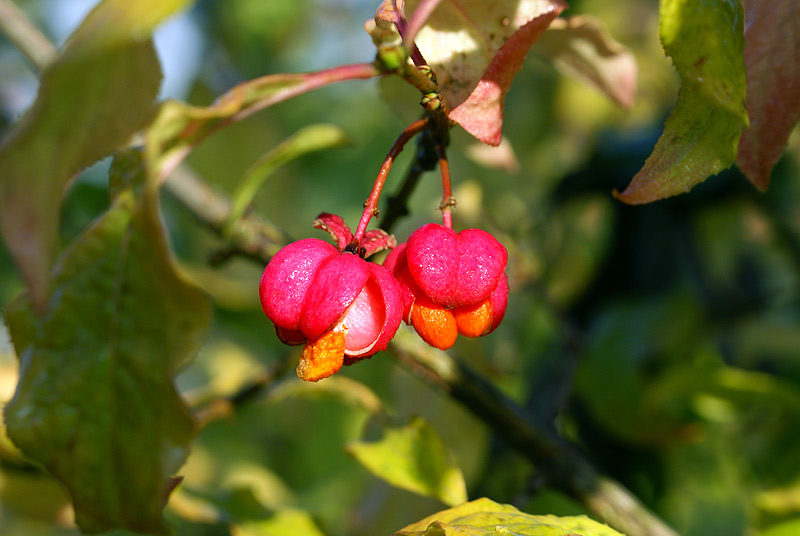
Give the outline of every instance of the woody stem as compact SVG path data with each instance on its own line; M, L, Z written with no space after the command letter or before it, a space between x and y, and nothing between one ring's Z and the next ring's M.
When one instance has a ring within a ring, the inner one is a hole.
M415 122L408 126L399 136L389 151L379 171L369 197L364 204L364 211L358 225L354 235L353 242L357 244L361 241L372 217L377 217L379 212L377 208L378 201L387 176L396 158L402 151L406 143L415 135L429 127L429 119L426 117Z

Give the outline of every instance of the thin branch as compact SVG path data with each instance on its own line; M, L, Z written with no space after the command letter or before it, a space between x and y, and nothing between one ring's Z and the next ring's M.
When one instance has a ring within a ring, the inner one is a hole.
M39 31L22 10L10 0L0 0L0 30L28 59L37 70L41 72L58 57L58 52L48 39Z
M167 179L164 186L177 200L193 214L198 221L228 241L227 255L243 255L259 263L264 264L289 242L288 238L270 223L252 214L246 214L232 225L227 225L232 209L231 200L216 191L186 166L180 165Z
M237 409L261 395L271 387L287 371L292 352L288 352L283 358L252 381L243 386L235 393L227 397L213 397L209 400L201 401L192 404L196 423L199 428L203 428L210 423L233 415Z

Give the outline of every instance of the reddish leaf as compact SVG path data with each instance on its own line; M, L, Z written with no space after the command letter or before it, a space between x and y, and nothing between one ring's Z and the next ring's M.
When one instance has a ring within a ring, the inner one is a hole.
M541 15L521 28L504 43L492 60L478 84L466 100L450 112L449 117L482 142L495 146L499 145L502 137L502 130L504 99L514 78L521 68L528 50L554 19L565 7L555 8L547 14Z
M744 53L747 72L747 91L746 104L750 119L750 128L744 131L740 140L737 164L751 182L762 192L769 186L771 169L780 157L795 124L800 118L800 4L795 0L745 0L745 46Z
M567 7L563 0L501 0L490 2L478 0L385 0L376 12L375 26L383 32L393 24L406 44L414 40L414 46L408 46L415 63L424 63L433 68L447 108L452 111L451 118L480 140L493 145L499 144L502 124L503 100L530 47L554 18Z

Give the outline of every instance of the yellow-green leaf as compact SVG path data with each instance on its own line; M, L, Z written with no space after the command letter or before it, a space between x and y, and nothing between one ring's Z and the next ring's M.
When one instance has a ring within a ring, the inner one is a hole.
M71 177L126 142L134 132L147 124L155 113L155 102L161 78L159 62L149 38L150 32L157 23L186 4L185 0L131 2L127 0L105 0L96 7L70 38L61 56L43 74L37 99L13 131L0 143L0 230L25 280L36 308L42 312L47 294L47 278L57 251L59 212L64 188Z
M461 471L455 464L435 430L423 418L412 418L407 426L395 428L388 428L381 439L375 443L361 442L353 442L347 446L348 452L372 473L395 486L422 495L434 497L449 505L459 504L467 500L466 486Z
M117 195L110 209L65 251L55 268L46 315L39 320L26 296L15 301L5 312L20 363L20 379L14 397L4 410L9 437L30 458L40 463L67 487L74 504L77 524L87 533L119 528L150 533L167 533L161 512L176 481L173 476L185 459L195 426L173 384L174 375L198 348L210 318L210 307L204 296L178 276L172 264L156 206L157 190L144 182L142 161L134 157L126 163L138 167L141 176Z
M231 530L231 536L324 536L309 514L300 510L283 510L264 520L242 522L234 525Z
M671 56L682 82L677 104L665 124L663 133L645 164L622 193L614 193L620 200L632 204L645 203L683 193L712 175L730 166L736 159L738 140L749 122L744 103L746 87L744 58L743 13L739 0L663 0L660 5L660 35L667 55Z
M276 170L286 163L307 153L344 145L350 143L350 139L342 129L334 125L328 124L318 124L305 127L294 134L262 157L248 169L236 189L232 197L232 204L229 222L235 222L241 217L269 176Z
M394 536L494 536L498 535L521 536L563 536L567 535L594 536L622 536L620 533L605 525L583 516L558 517L550 515L533 515L522 512L509 505L497 503L486 498L481 498L431 515L398 531Z

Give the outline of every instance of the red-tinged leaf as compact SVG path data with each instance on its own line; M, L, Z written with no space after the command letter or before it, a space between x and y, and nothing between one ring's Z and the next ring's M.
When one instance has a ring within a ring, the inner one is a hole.
M369 230L365 233L360 245L360 246L364 248L364 259L374 254L387 249L392 249L397 246L397 242L394 236L381 229L378 228Z
M603 26L600 21L590 16L583 15L564 19L560 18L553 21L548 30L534 46L533 51L549 58L557 68L566 74L601 91L618 104L624 107L631 107L636 91L637 66L633 54L624 46L614 40Z
M489 2L482 0L444 0L429 15L426 22L416 34L415 41L426 62L435 72L449 109L454 109L469 97L501 48L517 31L541 16L561 12L567 5L561 0L500 0ZM405 3L405 15L418 24L414 13L420 6L427 11L429 0L412 0ZM396 2L396 6L401 6L401 2Z
M548 13L541 15L518 30L504 43L493 58L478 84L466 100L450 112L449 118L459 124L468 132L484 143L494 146L499 145L502 138L502 130L505 95L509 90L514 78L519 71L530 47L542 34L556 16L563 10L563 6L554 8Z
M314 227L325 231L329 233L336 243L336 247L342 252L353 239L353 235L347 223L339 216L335 214L325 213L320 213L313 223Z
M60 205L65 186L72 177L125 142L153 117L161 75L157 56L149 39L150 32L163 19L186 5L187 0L145 0L138 2L123 0L105 0L94 9L70 38L60 58L45 70L35 103L0 146L0 229L25 280L35 307L42 312L47 298L48 275L57 250Z
M746 85L743 52L744 45L742 8L738 0L721 0L713 2L697 2L693 0L662 0L660 7L660 34L666 53L671 56L682 81L677 104L667 120L662 134L645 164L622 193L614 192L617 199L630 204L646 203L686 192L696 185L734 163L739 138L748 121L744 103Z
M307 92L341 81L372 78L380 74L372 64L357 64L337 67L310 73L268 75L239 84L224 94L213 105L206 107L195 107L179 101L168 101L164 103L148 133L146 148L149 172L163 181L192 149L209 135L223 126L236 122L270 106Z
M743 132L739 145L737 164L750 181L762 192L768 188L771 170L780 157L794 126L800 118L800 3L795 0L745 0L745 44L744 53L747 72L747 91L746 104L750 120L750 127Z

